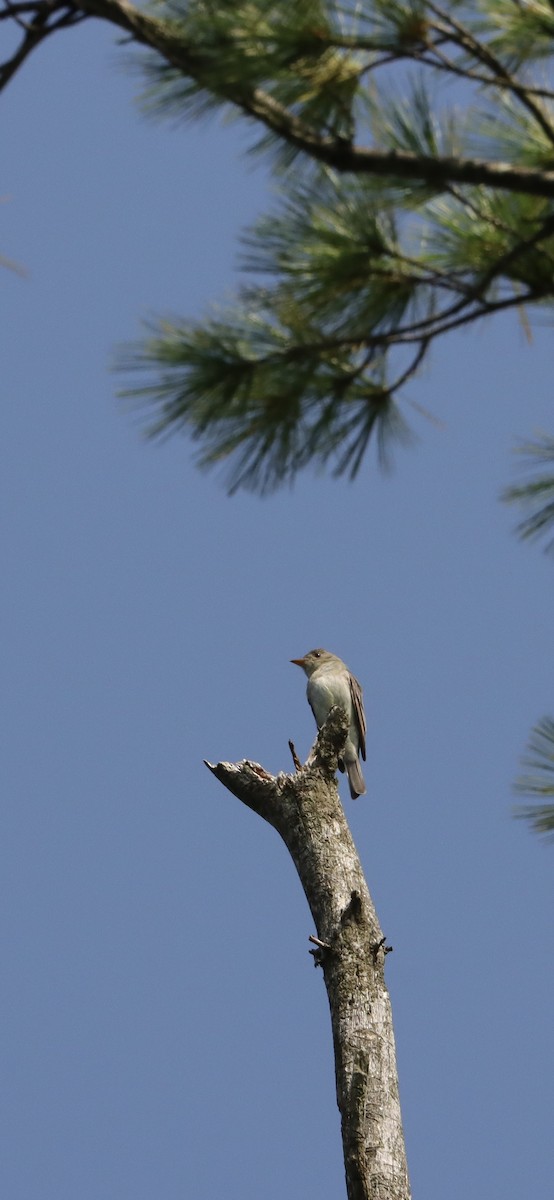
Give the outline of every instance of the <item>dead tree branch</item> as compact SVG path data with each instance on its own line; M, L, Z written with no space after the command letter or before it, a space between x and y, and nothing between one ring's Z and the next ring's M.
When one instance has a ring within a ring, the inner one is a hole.
M338 793L336 779L337 758L345 744L347 727L343 710L334 708L320 733L307 763L298 774L272 776L254 762L206 764L218 780L237 797L278 831L293 859L315 922L317 953L315 963L322 968L329 1000L335 1058L337 1098L341 1119L348 1200L409 1200L409 1187L399 1100L393 1028L390 1001L384 978L385 942Z

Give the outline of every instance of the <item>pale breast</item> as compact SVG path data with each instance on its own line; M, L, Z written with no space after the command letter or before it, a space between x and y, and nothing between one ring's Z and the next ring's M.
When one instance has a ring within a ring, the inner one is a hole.
M308 681L307 692L308 700L313 710L318 728L322 725L334 705L340 705L351 718L351 699L348 678L337 674L326 676L323 671L319 671Z

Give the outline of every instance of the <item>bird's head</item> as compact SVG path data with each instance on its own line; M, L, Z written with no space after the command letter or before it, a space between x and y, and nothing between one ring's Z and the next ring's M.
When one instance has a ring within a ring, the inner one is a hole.
M293 659L289 661L302 668L309 678L319 666L331 662L335 656L321 648L309 651L303 658Z

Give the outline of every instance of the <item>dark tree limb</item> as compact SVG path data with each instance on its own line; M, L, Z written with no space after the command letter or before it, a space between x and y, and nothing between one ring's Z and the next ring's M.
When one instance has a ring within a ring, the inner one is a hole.
M425 182L434 186L457 184L481 185L518 193L554 198L554 171L452 155L429 155L403 150L387 150L355 145L343 137L323 134L261 88L228 83L219 89L220 96L287 142L314 159L340 171ZM141 10L127 0L68 0L67 11L72 15L54 27L70 24L83 15L105 20L120 28L138 44L155 50L167 62L208 89L213 88L213 78L206 70L201 47L187 45L169 24ZM4 1L5 9L1 15L20 22L22 15L34 10L39 19L49 0L38 0L31 7L28 0ZM27 40L16 56L1 68L0 85L4 85L37 42L33 37L31 46ZM46 31L52 33L54 26L50 25Z
M353 145L342 137L324 135L300 118L262 88L228 87L221 96L288 142L315 159L341 171L417 180L436 185L451 183L479 185L552 198L554 194L554 171L539 170L500 162L493 162L456 156L435 156L397 150L382 150ZM76 9L110 21L131 33L138 42L155 49L170 63L202 84L204 73L201 51L186 46L154 18L141 12L126 0L74 0Z
M342 710L334 708L321 731L308 761L298 774L272 776L254 762L206 764L218 780L237 797L278 831L293 858L316 926L315 961L322 968L329 1000L335 1057L337 1098L341 1119L348 1200L409 1200L409 1187L399 1100L395 1050L390 1001L384 978L385 942L338 793L336 779L337 758L346 741L347 723Z
M0 64L0 92L4 88L19 68L36 47L40 44L52 33L79 23L86 19L87 14L73 7L68 0L16 0L3 0L4 7L0 12L0 20L9 20L22 31L21 41L12 56Z

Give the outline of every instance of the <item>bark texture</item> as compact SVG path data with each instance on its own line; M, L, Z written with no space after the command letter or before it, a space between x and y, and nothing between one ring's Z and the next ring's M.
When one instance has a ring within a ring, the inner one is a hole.
M408 1200L410 1195L400 1109L391 1005L384 978L385 943L338 793L336 778L337 758L346 743L347 723L341 709L334 708L320 733L308 762L298 774L273 777L253 762L206 764L216 777L235 795L278 830L293 859L314 919L318 944L314 954L323 972L329 1000L335 1059L337 1100L340 1111L348 1198L352 1200Z

